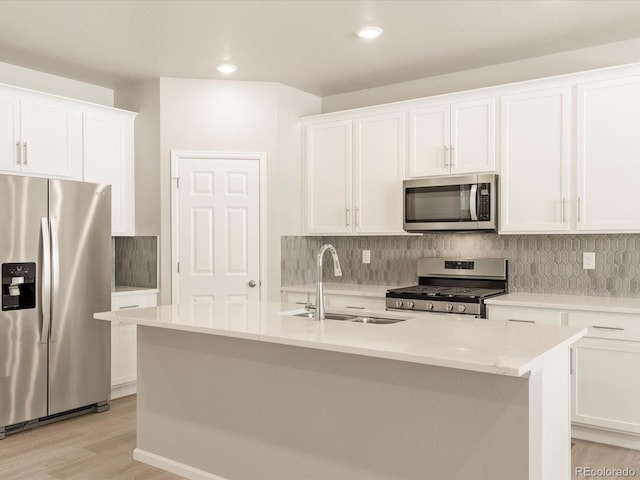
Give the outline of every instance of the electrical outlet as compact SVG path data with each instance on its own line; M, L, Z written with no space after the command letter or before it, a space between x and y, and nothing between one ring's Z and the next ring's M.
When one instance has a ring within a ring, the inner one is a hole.
M595 252L583 252L583 269L595 269Z
M371 260L371 251L369 250L363 250L362 253L362 262L365 264L370 264Z

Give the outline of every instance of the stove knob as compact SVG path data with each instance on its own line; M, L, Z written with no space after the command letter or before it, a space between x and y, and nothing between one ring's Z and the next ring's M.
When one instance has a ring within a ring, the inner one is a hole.
M431 302L427 302L425 306L426 310L433 310L434 307L432 303Z
M462 313L463 312L466 310L466 306L464 305L459 305L458 308L458 312Z
M397 300L395 303L395 304L397 308L401 308L403 305L403 301L401 300Z
M407 304L407 308L412 309L414 308L415 304L413 301L408 301Z
M451 304L446 304L445 308L447 312L451 312L453 309L453 305Z

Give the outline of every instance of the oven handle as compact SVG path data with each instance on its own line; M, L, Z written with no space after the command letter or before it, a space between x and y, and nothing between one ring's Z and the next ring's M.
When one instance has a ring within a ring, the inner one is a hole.
M476 221L478 220L477 213L477 191L478 185L474 183L471 187L470 194L470 209L471 219L472 221Z

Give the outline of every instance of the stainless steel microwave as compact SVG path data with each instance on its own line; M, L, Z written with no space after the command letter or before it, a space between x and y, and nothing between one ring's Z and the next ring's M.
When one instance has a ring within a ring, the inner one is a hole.
M474 174L432 178L426 178L407 180L403 181L404 219L404 230L411 232L442 231L497 231L497 198L498 176L494 174Z

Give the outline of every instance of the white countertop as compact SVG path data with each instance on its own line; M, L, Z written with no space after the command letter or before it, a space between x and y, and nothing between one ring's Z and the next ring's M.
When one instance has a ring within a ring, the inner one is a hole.
M160 289L154 288L125 286L117 285L112 288L112 295L118 296L139 294L144 293L158 293Z
M548 294L516 293L510 293L485 300L486 305L497 305L519 307L530 307L574 310L595 311L617 313L623 313L640 314L640 298L597 297L593 296L583 296Z
M214 301L97 313L93 317L103 320L230 337L382 358L512 376L526 376L531 370L542 368L548 355L562 348L566 348L585 334L587 329L544 325L516 324L512 322L465 318L433 314L414 317L391 312L377 312L378 316L408 319L394 324L379 325L330 320L322 322L281 314L282 310L294 313L305 311L277 302L236 302Z
M373 285L333 283L325 282L323 286L325 294L336 295L371 297L379 297L384 298L387 290L393 288L397 288L401 286ZM308 293L315 293L316 289L316 283L308 284L280 287L282 292Z

